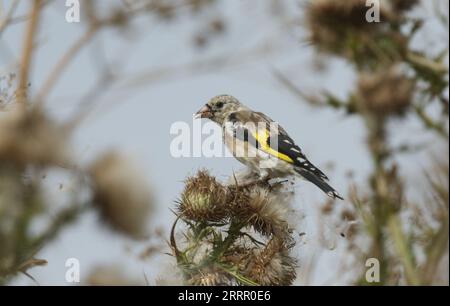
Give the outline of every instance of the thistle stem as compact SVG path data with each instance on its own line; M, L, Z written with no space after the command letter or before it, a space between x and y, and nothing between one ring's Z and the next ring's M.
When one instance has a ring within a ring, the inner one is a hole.
M239 237L240 231L243 228L244 224L236 219L232 219L228 232L227 236L220 245L217 246L212 253L210 259L212 261L217 261L231 246L238 237Z

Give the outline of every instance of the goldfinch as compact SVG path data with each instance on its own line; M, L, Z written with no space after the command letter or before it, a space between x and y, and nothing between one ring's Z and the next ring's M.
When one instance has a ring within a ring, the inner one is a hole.
M262 179L282 178L291 175L298 175L314 184L330 197L343 200L342 196L332 187L327 183L328 177L310 162L302 151L282 127L262 113L253 111L239 102L236 98L229 95L220 95L213 98L195 114L195 118L208 118L222 127L224 143L232 153L234 157L247 166Z

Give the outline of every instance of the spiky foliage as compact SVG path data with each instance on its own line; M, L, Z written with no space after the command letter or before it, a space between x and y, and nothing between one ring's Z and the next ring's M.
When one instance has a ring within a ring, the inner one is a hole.
M237 184L223 185L205 171L200 171L197 175L187 179L185 188L178 206L178 218L185 222L186 228L183 232L184 239L180 242L175 236L176 220L171 235L171 244L173 253L188 285L231 285L235 284L256 285L290 285L295 279L296 260L289 254L293 244L289 231L289 227L286 220L288 199L281 190L265 184L254 183L243 186Z
M208 175L206 171L199 171L197 176L188 178L185 185L178 208L180 215L187 219L194 221L205 222L209 221L216 222L226 219L228 212L226 205L227 196L225 187L218 183L214 177Z
M275 235L281 235L288 229L287 220L287 213L288 209L287 205L280 200L280 195L272 190L265 188L256 186L247 193L243 193L237 190L231 195L233 199L230 203L233 215L238 218L243 222L252 226L254 230L266 236Z
M274 285L290 285L296 279L296 262L289 254L290 247L283 245L286 242L280 241L276 238L272 238L263 249L258 249L253 251L252 255L248 257L247 265L244 271L244 274L251 279L255 280L258 284L267 286Z
M411 42L422 28L423 20L410 17L409 13L420 1L387 0L381 2L380 23L369 23L364 18L368 8L364 7L366 1L353 0L347 1L318 0L312 1L306 12L310 40L316 49L330 55L338 55L354 68L359 80L348 99L342 100L332 94L307 100L313 104L345 110L348 115L357 116L365 123L368 151L371 157L373 170L365 183L354 183L349 193L353 207L341 213L341 221L348 222L349 226L341 235L348 238L348 254L353 254L356 264L363 262L368 258L377 258L380 263L380 284L409 284L414 285L439 283L436 279L442 262L448 261L448 202L448 185L443 185L440 173L448 171L448 160L429 173L433 197L429 197L425 203L417 203L408 198L406 183L412 179L404 176L396 159L400 153L411 152L415 136L404 140L404 150L393 147L390 136L396 132L389 123L395 118L397 124L403 124L405 118L415 118L422 122L426 130L434 132L438 140L448 144L448 68L442 55L448 53L448 46L437 56L430 56L428 50L419 51L411 46ZM359 268L355 282L359 284L367 284L364 270ZM333 206L330 211L326 205L323 210L324 215L332 214ZM416 170L424 177L421 170Z

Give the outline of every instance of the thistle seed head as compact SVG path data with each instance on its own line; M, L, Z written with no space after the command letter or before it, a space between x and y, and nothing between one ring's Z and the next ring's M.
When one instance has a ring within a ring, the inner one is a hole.
M105 222L110 225L115 229L134 238L145 238L147 233L146 227L149 216L153 209L153 198L148 185L142 177L136 167L128 160L117 152L109 152L104 155L94 162L89 170L93 183L94 200L97 208Z
M218 182L214 177L209 175L206 171L199 171L196 176L188 178L178 206L178 210L183 217L193 221L220 221L226 218L228 214L226 204L227 195L226 192L226 188Z
M401 116L405 114L411 104L412 101L415 82L400 72L397 66L393 66L387 71L383 70L372 74L365 73L360 76L358 87L358 102L362 104L361 106L379 117L392 116Z
M17 108L12 110L0 118L0 162L5 161L21 167L28 165L51 166L57 166L66 163L68 159L67 142L66 144L67 134L62 127L38 110L25 110Z
M189 278L187 282L189 285L200 286L222 286L229 285L231 280L228 275L221 271L217 269L213 268L205 268L198 271L198 273L194 274Z
M233 195L234 198L230 205L234 214L254 228L255 230L263 235L283 235L288 231L287 216L288 209L285 204L280 202L276 194L272 193L266 188L256 186L247 192L239 191Z
M265 286L275 285L284 286L291 285L296 277L296 269L297 265L295 259L289 256L288 252L288 248L283 242L276 238L272 238L264 249L255 250L246 270L244 274L259 284Z

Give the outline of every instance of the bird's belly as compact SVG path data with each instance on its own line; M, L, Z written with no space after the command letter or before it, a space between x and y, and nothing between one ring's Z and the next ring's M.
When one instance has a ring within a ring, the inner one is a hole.
M256 170L261 159L261 157L257 149L246 142L236 138L228 133L224 133L224 142L226 146L235 158L242 163Z

